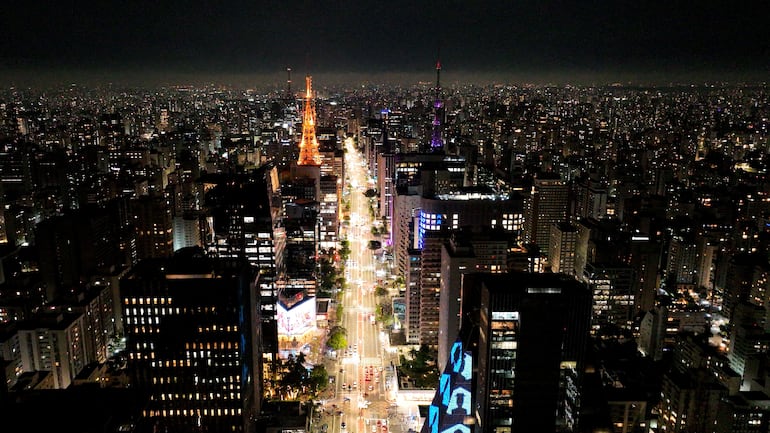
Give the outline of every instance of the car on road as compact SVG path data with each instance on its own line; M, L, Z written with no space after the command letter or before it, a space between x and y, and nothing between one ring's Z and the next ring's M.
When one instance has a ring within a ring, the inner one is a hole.
M345 429L346 428L346 424L347 423L343 422L341 424L341 429Z

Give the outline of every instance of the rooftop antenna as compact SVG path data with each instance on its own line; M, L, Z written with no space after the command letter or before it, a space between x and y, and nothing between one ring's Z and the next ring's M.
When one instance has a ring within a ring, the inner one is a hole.
M438 55L436 65L436 76L435 99L433 106L434 108L434 118L432 124L433 128L430 145L431 150L435 152L444 150L444 143L442 135L442 128L440 115L441 109L443 106L443 102L440 97L441 96L440 73L441 69L440 56L440 46L438 49Z
M291 68L289 67L286 68L287 74L287 92L289 96L290 98L292 94L291 85L292 81L291 78Z

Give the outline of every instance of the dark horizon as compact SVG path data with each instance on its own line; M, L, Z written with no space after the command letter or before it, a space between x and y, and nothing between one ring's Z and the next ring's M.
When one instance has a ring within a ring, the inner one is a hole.
M287 75L286 68L270 72L243 73L200 71L191 69L175 70L126 69L122 70L93 69L89 70L24 68L0 70L0 82L4 83L3 88L57 88L75 85L86 87L101 87L105 86L158 88L182 86L204 86L208 85L247 89L285 89ZM443 66L441 78L443 88L467 85L490 85L495 84L524 86L529 85L543 86L552 85L600 86L615 85L649 87L726 84L733 85L766 85L770 76L766 71L671 71L667 72L647 71L607 71L587 70L559 71L553 70L531 71L455 71ZM339 87L356 87L364 85L394 85L409 86L435 83L435 70L432 66L423 71L395 72L391 71L353 72L305 71L292 69L293 88L298 91L305 87L303 77L308 74L314 77L314 82L319 89Z
M354 81L379 81L386 78L404 83L433 79L433 66L440 53L447 83L477 81L580 83L736 81L762 82L770 73L770 30L764 21L770 13L769 5L761 1L725 2L706 0L692 4L672 1L571 3L553 1L425 2L304 2L300 4L270 0L216 4L201 0L114 2L77 1L51 7L48 3L32 0L7 6L0 20L6 36L0 42L0 79L10 85L31 85L76 82L176 85L186 80L238 85L283 85L286 67L292 67L297 77L304 74L355 77Z

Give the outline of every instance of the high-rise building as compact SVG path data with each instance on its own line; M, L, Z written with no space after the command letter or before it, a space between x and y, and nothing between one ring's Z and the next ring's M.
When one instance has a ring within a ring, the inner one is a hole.
M114 297L113 288L108 284L103 284L100 278L96 278L95 284L91 284L79 293L72 302L67 302L60 308L83 314L85 327L82 337L82 341L85 346L86 358L97 362L101 364L105 363L112 354L109 346L110 338L116 336L116 320L115 309L120 307Z
M661 389L661 398L659 427L662 431L675 433L684 432L716 432L716 420L720 411L720 401L728 395L727 389L712 375L702 370L693 371L688 374L673 370L664 374Z
M252 269L244 260L207 258L200 248L180 249L172 258L140 261L121 281L121 297L127 344L128 369L134 386L148 397L139 425L151 431L197 432L202 430L246 432L249 418L258 414L261 395L261 371L256 350L259 346L259 310Z
M46 286L46 293L49 301L60 295L69 293L81 283L86 281L99 270L104 270L120 262L118 248L118 234L113 219L102 209L89 209L77 211L45 220L36 226L36 245L40 259L40 271Z
M507 254L509 247L514 244L515 238L500 227L494 228L488 227L475 232L468 230L454 231L443 245L441 251L440 298L439 319L438 340L438 350L439 370L443 369L446 364L450 345L454 340L460 326L461 287L463 275L472 272L482 272L499 273L506 272L508 259Z
M407 250L405 286L406 288L405 298L406 310L406 319L404 325L407 344L418 344L420 340L420 302L421 298L420 287L420 277L422 272L421 251L411 248Z
M410 153L412 154L393 154L393 203L391 221L391 228L394 262L399 273L405 274L407 266L407 249L417 247L416 242L418 224L416 219L419 215L419 203L423 196L431 197L435 194L445 194L457 190L463 186L465 165L465 160L460 157L438 154L430 154ZM392 161L383 158L386 168Z
M338 240L339 226L340 201L339 188L343 180L335 176L321 176L320 181L319 214L319 248L331 248L336 246Z
M378 204L379 216L384 219L385 226L389 228L394 215L394 198L396 194L394 181L395 171L395 155L391 152L386 152L378 155L378 170L377 177L379 197L378 198Z
M543 254L549 255L551 225L564 221L567 216L569 193L569 186L557 176L550 176L542 174L535 178L530 194L525 203L524 236L524 242L537 244Z
M659 271L659 265L662 253L662 243L653 239L648 235L641 233L636 233L631 236L630 253L630 264L632 268L634 277L631 283L635 301L635 306L637 313L643 313L649 311L654 308L656 292L659 285L660 274Z
M738 253L728 260L724 285L725 289L723 305L723 314L730 319L731 325L738 322L733 317L737 305L751 300L751 296L752 288L764 286L770 278L770 266L766 257L760 253Z
M562 221L553 225L551 229L550 237L549 258L552 272L573 275L577 275L576 260L578 245L578 230L576 226L566 221Z
M722 398L717 415L715 432L720 433L733 433L737 432L756 433L764 432L770 430L770 399L765 393L751 392L747 392Z
M435 347L438 343L441 264L441 247L452 231L465 227L474 230L479 230L485 227L500 227L504 232L513 233L514 221L521 218L521 203L506 194L498 193L491 189L483 187L456 188L448 193L422 197L415 229L416 248L421 250L420 304L420 343Z
M413 185L422 185L426 194L441 193L459 187L464 186L465 178L466 162L464 158L459 156L428 153L403 153L394 155L394 182L396 186Z
M573 278L564 275L513 272L502 274L471 273L465 275L462 290L462 317L457 339L449 349L448 360L422 430L423 433L484 431L489 432L540 432L569 431L577 428L580 411L580 396L590 312L590 293L584 285Z
M320 127L318 136L321 161L319 185L319 239L322 248L333 247L337 241L341 216L341 205L344 174L344 152L337 145L336 129L330 128L324 128L323 134Z
M404 186L397 189L397 193L394 199L394 215L391 226L391 231L393 234L393 249L394 262L398 275L407 275L407 271L409 267L409 257L408 250L415 248L416 244L414 240L414 224L416 216L419 214L419 205L421 197L417 187L412 187Z
M696 241L697 245L697 258L698 262L696 272L696 286L700 288L707 288L712 295L715 288L715 273L716 267L720 254L720 245L719 238L713 233L705 233L697 237Z
M743 377L747 362L752 357L759 355L764 355L770 352L770 335L767 331L766 307L743 301L734 308L731 318L731 330L729 344L728 358L732 369Z
M18 327L19 341L22 363L24 371L49 371L52 378L52 387L56 389L64 389L71 385L74 379L87 364L96 360L94 353L89 353L86 346L87 321L84 313L67 313L59 311L53 311L20 323Z
M658 428L663 431L682 432L694 431L708 433L747 432L765 431L767 422L767 396L761 391L739 392L741 377L729 367L723 353L707 343L707 339L701 334L680 334L675 342L670 369L663 374L659 407ZM757 429L763 424L765 429Z
M607 217L607 201L608 193L606 188L597 180L591 178L587 178L575 184L575 193L576 197L575 210L575 216L579 218L591 218L599 220Z
M679 233L673 236L670 241L667 255L666 274L668 281L675 284L694 285L696 281L697 261L697 247L693 233L689 232L687 233Z
M319 154L321 158L321 176L336 176L343 179L344 173L344 150L340 147L336 129L331 127L323 127L319 126L316 130L317 139L319 143Z
M276 168L268 164L245 175L206 176L203 181L207 189L205 201L209 217L205 243L209 252L214 252L220 257L245 258L251 266L258 269L260 273L276 276L283 272L283 253L285 246L285 232L280 222L281 204ZM274 305L277 299L275 293L271 300L263 299L262 305ZM270 279L262 278L263 283Z
M22 195L31 193L34 185L34 173L33 173L35 146L25 142L8 146L0 152L0 185L2 185L4 193L11 195L17 194Z
M173 251L183 248L199 246L203 245L201 238L201 230L200 219L198 215L194 213L186 213L186 214L173 217L172 222L173 244Z
M138 259L169 257L173 252L173 234L171 209L166 199L159 195L144 195L130 200L130 207L134 225L137 250Z
M622 264L599 264L588 262L582 277L589 286L592 292L592 328L596 330L606 325L630 330L636 311L635 306L635 295L632 291L632 280L633 272L631 268Z

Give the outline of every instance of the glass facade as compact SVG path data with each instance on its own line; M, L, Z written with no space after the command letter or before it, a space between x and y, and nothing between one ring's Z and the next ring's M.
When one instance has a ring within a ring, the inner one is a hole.
M491 416L490 422L494 426L510 426L512 422L513 393L515 381L515 373L518 343L519 313L512 310L512 312L493 312L491 324L490 341L489 384L489 412Z

